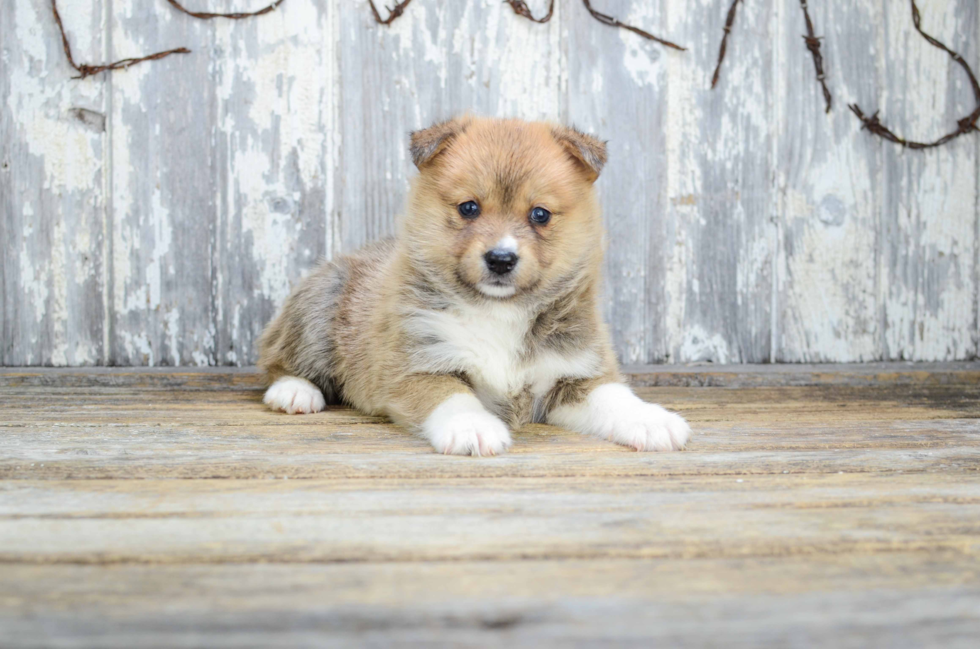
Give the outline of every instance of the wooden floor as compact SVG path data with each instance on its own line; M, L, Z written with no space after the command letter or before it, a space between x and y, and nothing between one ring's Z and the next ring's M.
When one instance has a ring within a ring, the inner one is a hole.
M259 378L250 371L0 370L0 647L479 646L692 646L977 647L980 630L980 363L958 365L631 370L640 394L684 413L698 433L685 453L641 454L542 425L518 431L512 452L496 458L443 457L393 426L339 407L318 415L287 416L262 407Z

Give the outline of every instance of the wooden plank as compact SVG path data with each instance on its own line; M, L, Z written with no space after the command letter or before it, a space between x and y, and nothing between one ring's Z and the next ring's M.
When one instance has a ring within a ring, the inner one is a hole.
M833 109L828 115L811 56L800 35L807 33L799 0L782 0L777 55L780 72L776 87L779 141L776 174L780 202L777 214L779 226L777 334L775 360L786 362L846 362L875 360L882 357L883 313L878 297L879 278L877 260L882 245L877 227L883 207L881 193L881 142L870 138L846 105L856 102L864 106L877 101L884 89L880 74L883 5L873 0L837 0L810 4L808 9L822 43L826 81L833 94ZM908 2L893 5L908 13ZM893 53L907 61L906 53Z
M844 105L853 100L881 115L898 132L925 139L947 131L974 101L959 67L913 32L907 2L885 9L867 0L836 0L811 6L836 107L826 116L805 47L798 1L741 5L719 89L707 90L726 6L689 8L675 0L599 8L691 46L678 54L592 20L579 3L558 4L553 21L541 26L516 16L508 6L442 2L416 3L390 27L377 26L366 6L354 3L299 4L250 21L198 21L164 7L61 2L70 37L80 60L95 62L187 44L195 53L73 83L46 2L25 0L4 6L5 100L0 154L3 238L16 244L3 260L2 364L185 363L252 363L255 337L293 283L321 253L331 256L392 232L412 170L403 146L408 131L462 111L564 119L611 139L611 163L600 181L610 227L607 305L619 351L627 362L714 360L850 361L873 359L965 359L977 352L980 254L977 138L966 137L936 151L907 152L863 133ZM922 2L924 27L980 64L980 12L970 0ZM542 16L548 0L534 0L531 12ZM779 217L775 240L765 215Z
M980 536L980 389L975 382L898 384L890 371L868 368L885 376L881 383L745 389L640 388L639 393L684 412L698 431L688 452L644 455L544 425L517 431L513 452L497 458L446 458L395 427L342 408L300 418L271 413L245 379L253 371L175 371L171 385L162 371L98 370L87 388L76 371L27 372L48 381L4 386L0 432L0 634L6 646L236 646L508 644L518 646L708 644L723 635L732 646L835 643L844 646L970 646L980 629L977 540Z
M0 368L0 388L29 387L69 388L114 387L139 387L143 389L186 390L206 389L223 390L245 389L250 390L259 390L265 387L264 376L255 367L241 368L223 367L135 367L87 368Z
M633 386L716 387L738 388L761 387L838 385L843 386L928 385L980 384L980 364L973 362L955 364L943 363L871 363L855 364L807 364L714 366L710 365L678 366L647 366L622 368Z
M849 422L874 421L930 420L977 417L980 413L980 387L959 385L894 386L886 385L879 387L825 386L727 389L715 388L689 389L672 387L638 388L640 397L677 409L693 419L734 424L775 425L791 422L831 426ZM165 420L193 422L204 426L224 421L245 425L309 426L335 421L345 423L353 421L380 423L384 419L365 416L341 406L331 406L326 412L307 416L285 416L261 405L261 391L250 389L208 390L168 388L146 393L144 386L77 388L27 387L4 389L4 424L48 424L61 422L76 425L109 421L137 424Z
M770 3L748 2L739 6L735 31L729 40L727 57L717 88L709 89L729 3L711 3L694 8L685 0L668 1L665 32L690 50L680 55L664 53L668 67L666 93L667 192L665 246L654 254L667 254L663 294L651 295L649 317L666 316L667 360L674 362L758 363L771 361L774 235L770 218L775 212L772 179L773 170L772 149L780 131L773 128L773 8ZM635 217L628 226L636 228Z
M722 634L728 646L792 646L799 643L862 646L869 642L890 646L972 646L978 629L977 560L959 555L927 556L893 553L885 556L677 561L532 561L477 563L203 566L5 566L5 578L0 585L0 626L9 647L34 646L38 638L64 647L193 646L344 646L372 644L379 646L482 646L505 643L511 646L592 646L711 645Z
M214 247L219 189L213 143L217 103L210 72L215 57L214 22L195 19L156 3L114 4L110 23L113 59L187 46L194 52L139 65L110 77L111 201L110 345L109 365L206 365L215 363L213 283L215 279L211 255Z
M975 349L976 316L971 307L977 280L971 269L975 261L978 186L976 144L962 139L931 151L908 151L886 143L881 145L885 171L881 272L887 326L883 338L885 359L942 359L968 357ZM880 100L882 118L895 132L917 140L930 141L953 129L957 121L971 112L976 103L962 70L946 54L928 44L914 29L908 5L895 4L885 9L884 63L886 92ZM980 61L976 3L968 0L941 2L933 1L920 3L923 29L963 55L976 66Z
M115 608L130 616L157 605L162 598L190 611L200 608L207 598L217 596L214 604L224 612L257 612L262 606L280 612L306 610L320 606L403 606L408 601L424 606L464 601L501 605L501 600L537 600L542 604L574 598L589 598L605 594L663 604L672 601L696 602L727 595L747 599L769 594L788 597L817 592L839 595L841 591L901 591L974 585L980 573L978 557L955 552L934 554L897 552L875 555L817 555L801 557L750 557L735 559L702 559L690 561L609 559L554 561L476 562L393 562L382 564L348 564L158 565L136 564L105 566L77 565L4 565L6 579L0 582L0 599L8 612L22 612L32 605L47 606L52 612L93 605L100 609Z
M106 169L105 97L102 77L75 82L69 78L77 74L68 64L48 1L4 2L0 10L0 48L3 52L3 72L0 76L0 240L5 248L0 258L0 365L90 365L104 362L104 285L103 222L106 198L103 186ZM76 60L90 62L103 60L106 45L102 30L104 2L62 1L61 11Z
M688 366L627 366L622 369L634 387L719 387L730 388L812 386L847 386L862 387L952 385L980 385L980 362L920 363L800 364L772 365L730 365L697 364ZM209 367L153 368L0 368L0 388L38 387L61 388L106 387L139 387L143 389L217 390L236 389L260 390L266 387L262 375L253 367Z
M624 363L648 363L668 359L666 299L684 299L670 294L665 282L670 251L674 245L674 234L669 230L667 197L668 149L667 85L669 68L673 60L687 55L644 40L635 34L605 26L591 18L580 2L569 3L564 14L567 56L567 121L607 141L609 161L597 182L607 230L604 309L618 355ZM657 33L666 31L666 1L646 2L631 0L600 10L615 14L618 18Z
M844 474L811 481L794 475L719 481L679 480L661 482L617 477L582 482L579 477L538 480L408 481L226 481L8 481L0 502L0 563L202 563L493 560L584 558L706 558L915 551L957 551L969 553L980 533L980 480L944 475L858 476Z
M277 429L279 436L263 438L262 431L200 439L179 430L172 434L149 427L132 427L125 436L107 435L100 430L81 430L79 437L53 442L40 435L42 441L31 447L21 439L4 445L4 457L0 462L0 478L7 480L28 479L364 479L430 477L450 478L458 476L507 478L575 475L583 477L628 476L659 478L708 475L751 476L780 474L915 473L950 471L975 476L980 454L975 444L959 446L934 441L966 428L975 436L976 424L936 424L903 448L881 450L871 447L787 450L779 447L765 449L765 431L758 431L757 449L709 450L706 444L702 452L674 455L632 454L596 440L571 435L555 439L534 429L515 435L516 447L501 459L443 460L425 442L392 428L364 431L372 437L360 446L351 445L350 433L343 431L318 431L299 437ZM97 436L107 437L105 446L97 450L86 446ZM176 442L199 442L204 448L173 447ZM873 432L902 436L901 430L872 428ZM146 437L147 441L134 445L132 438ZM258 436L253 448L242 447ZM722 433L708 429L704 435Z
M513 451L500 458L446 458L433 454L428 444L392 425L341 408L298 418L271 412L260 403L260 391L156 391L150 400L142 388L20 388L5 390L5 420L0 430L0 476L8 479L117 478L352 478L417 477L678 476L927 472L939 470L974 475L977 466L980 399L976 388L960 386L861 388L829 386L824 388L722 389L641 388L641 397L667 405L688 417L697 432L687 452L676 454L637 454L611 444L547 426L530 426L516 433Z
M330 138L339 88L334 86L333 66L336 52L328 9L323 3L285 3L272 14L249 20L215 22L216 59L208 82L215 86L217 111L213 142L219 196L217 234L214 249L216 363L253 365L257 360L256 340L297 281L326 253L326 229L331 197L327 195L328 162L335 153Z
M559 116L559 19L561 8L556 6L556 18L542 26L516 16L511 9L498 3L440 2L413 3L399 19L387 27L376 24L366 3L339 3L340 73L344 105L339 121L342 155L329 254L352 251L371 241L394 233L395 216L402 211L409 177L414 172L407 149L409 132L465 112L499 116L514 115L529 119ZM542 14L547 2L536 0L528 4L537 16Z

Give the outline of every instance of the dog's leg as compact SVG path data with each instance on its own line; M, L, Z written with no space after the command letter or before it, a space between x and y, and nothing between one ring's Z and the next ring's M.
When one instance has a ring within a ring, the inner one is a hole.
M324 396L319 388L311 382L305 379L293 376L285 376L276 380L267 390L262 401L272 409L292 414L302 414L319 412L323 410L326 404Z
M679 450L685 447L691 432L689 425L682 417L655 404L648 403L637 397L629 387L622 383L587 380L560 382L549 395L547 421L552 424L582 433L600 437L640 451L662 451Z
M447 454L483 456L501 454L511 445L511 438L506 425L486 409L465 383L455 377L438 375L412 375L402 380L391 390L392 398L385 410L395 422L418 432L430 442L436 451Z

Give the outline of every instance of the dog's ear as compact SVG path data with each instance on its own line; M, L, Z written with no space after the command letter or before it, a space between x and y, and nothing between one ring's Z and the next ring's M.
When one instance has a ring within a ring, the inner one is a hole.
M552 132L554 137L583 168L590 182L594 182L598 177L607 159L606 144L594 137L583 133L573 128L562 126L556 126Z
M420 170L430 162L450 144L452 140L464 131L469 122L467 118L455 118L434 125L422 130L412 132L410 140L410 151L414 163Z

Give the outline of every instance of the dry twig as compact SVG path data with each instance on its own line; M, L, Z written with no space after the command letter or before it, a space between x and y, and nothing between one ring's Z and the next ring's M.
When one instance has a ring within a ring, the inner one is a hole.
M816 77L821 86L826 104L826 113L831 112L832 102L832 97L825 81L825 75L823 65L823 59L821 51L821 37L815 37L813 24L808 13L807 0L800 0L801 5L804 16L807 29L807 34L803 36L808 50L811 52L813 59L816 73Z
M711 88L715 87L719 79L721 66L726 54L727 46L727 41L733 26L736 14L737 6L741 0L733 0L727 14L725 25L723 29L724 33L720 46L716 67L712 77Z
M530 10L524 1L525 0L503 0L508 4L509 4L515 13L531 21L538 23L547 23L552 18L555 4L555 0L551 0L547 13L540 19L534 18Z
M179 11L195 18L204 20L216 18L224 18L237 20L266 14L272 12L286 0L277 0L271 4L259 10L252 12L222 13L196 12L188 10L175 0L167 0L167 2Z
M128 58L105 64L93 65L78 63L74 60L71 49L63 23L57 7L56 0L51 0L53 16L61 35L64 51L69 63L79 74L75 79L82 79L109 70L124 69L145 61L161 59L174 54L184 54L191 53L189 49L182 47L170 50L159 52L139 58Z
M583 0L583 3L593 18L604 24L611 26L628 30L643 37L671 48L683 51L687 49L672 42L665 40L637 27L621 22L616 18L599 12L592 8L590 0ZM389 25L402 15L411 0L402 0L392 7L388 8L389 14L387 18L383 19L377 9L373 0L368 0L376 22L380 24ZM548 13L540 19L534 18L524 0L503 0L519 15L535 22L540 23L548 22L553 14L554 0L550 2Z
M393 7L387 8L389 13L387 19L382 19L375 5L373 0L368 0L372 12L377 23L387 25L389 25L402 15L409 4L410 4L411 0L402 0L394 5Z
M674 43L658 37L646 31L628 24L624 23L613 17L599 12L592 8L590 0L582 0L585 6L593 18L604 24L628 30L645 38L661 44L668 47L682 51L687 49Z
M880 122L877 111L869 117L865 115L857 104L853 104L848 107L862 122L865 129L878 136L911 149L926 149L940 146L966 133L979 130L977 123L980 118L980 86L972 70L963 57L935 38L923 31L921 27L921 17L915 0L911 0L911 6L913 21L915 28L923 38L933 46L946 52L957 63L964 69L969 79L977 105L973 112L958 121L956 129L934 141L926 143L907 140L895 134Z
M108 70L124 69L145 61L156 60L175 54L186 54L192 52L188 48L182 47L153 54L138 58L128 58L106 64L92 65L76 62L73 57L65 29L55 0L51 0L53 16L60 32L65 53L69 63L80 74L74 79L82 79ZM179 11L195 18L204 20L216 18L241 19L267 14L278 8L286 0L277 0L264 8L253 12L223 13L196 12L188 10L175 0L166 0L169 4Z

